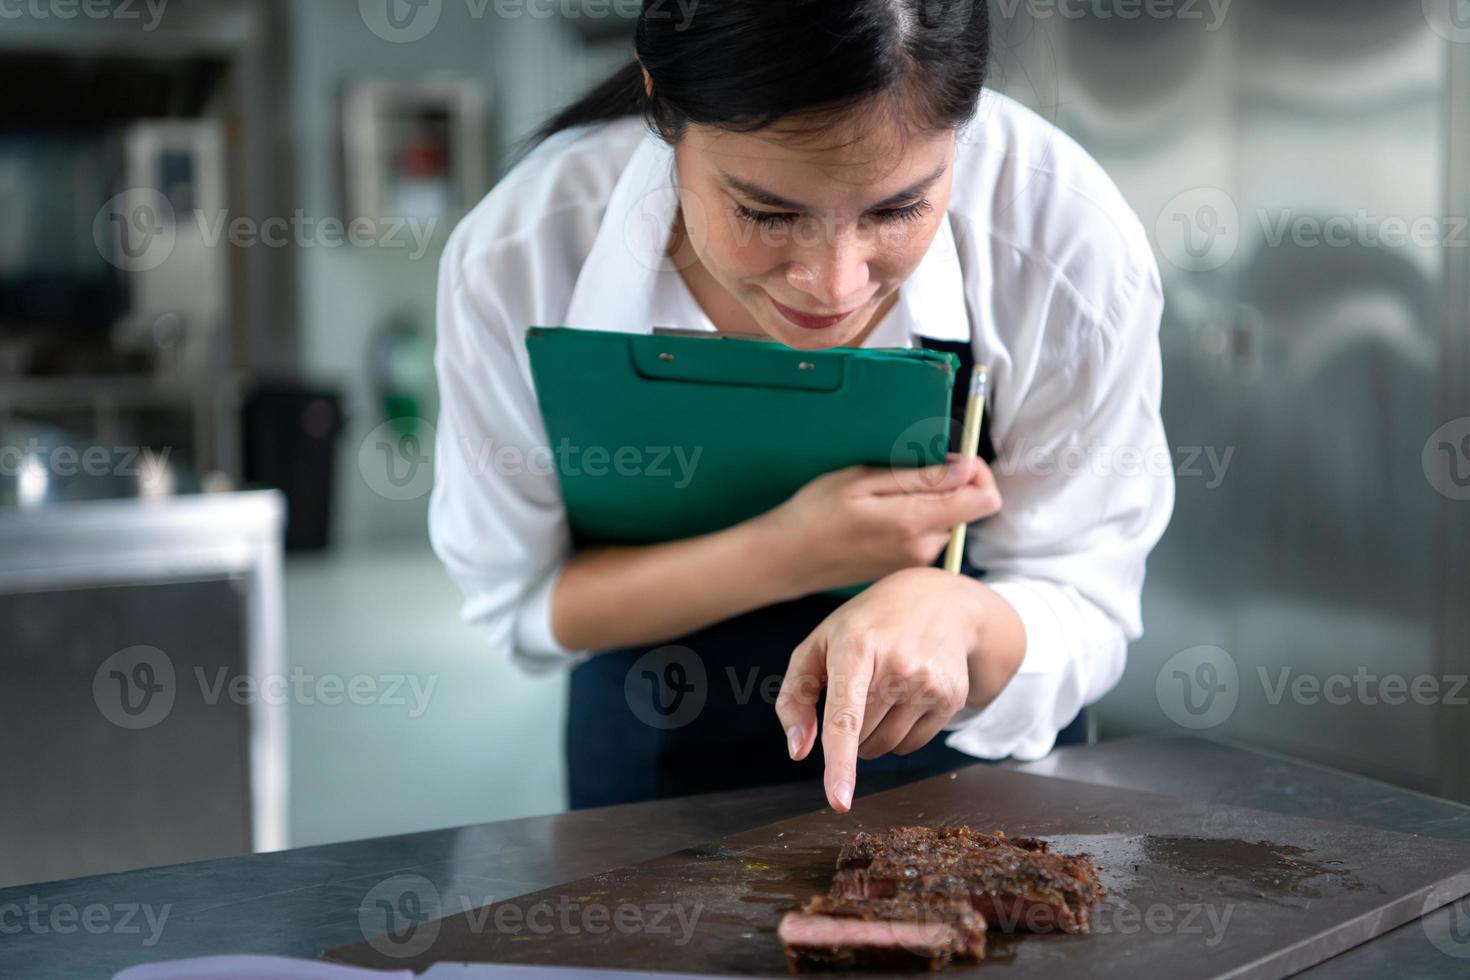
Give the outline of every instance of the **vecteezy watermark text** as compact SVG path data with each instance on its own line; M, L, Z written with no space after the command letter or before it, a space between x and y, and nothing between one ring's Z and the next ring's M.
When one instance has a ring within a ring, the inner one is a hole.
M1248 686L1244 678L1253 676L1259 685L1260 703L1274 707L1286 702L1306 707L1362 705L1367 707L1415 705L1464 708L1470 705L1470 675L1376 673L1365 665L1357 665L1351 673L1339 671L1325 675L1297 670L1291 665L1257 666L1253 675L1240 673L1234 656L1219 646L1199 645L1176 653L1163 664L1156 677L1156 699L1165 716L1182 727L1197 730L1218 727L1231 718Z
M1169 20L1202 22L1206 31L1217 31L1223 24L1234 0L999 0L998 7L1004 18L1013 19L1023 10L1034 20L1056 19L1075 20L1087 18L1099 20Z
M615 18L633 20L641 16L646 20L673 20L675 31L687 30L701 0L650 0L645 4L640 0L463 0L465 14L471 21L480 21L490 16L505 20L525 18L537 19L596 20ZM437 28L444 13L446 0L359 0L359 13L364 24L374 35L390 43L405 44L422 40Z
M625 700L634 717L650 727L662 730L678 729L692 723L701 715L712 695L743 708L758 700L775 707L780 699L787 679L784 673L764 672L757 666L739 669L727 663L713 681L701 655L686 646L669 645L646 652L631 665L625 676ZM815 705L824 689L844 691L848 696L868 705L909 704L931 709L948 707L951 713L963 703L968 691L967 680L960 678L950 681L926 676L909 678L898 675L848 677L838 673L822 677L802 675L785 688L785 696L799 703ZM718 685L722 681L728 688L728 693Z
M273 705L375 706L407 709L407 717L417 720L426 712L438 683L438 675L312 673L297 665L288 673L250 674L222 666L211 669L196 665L187 676L193 679L200 702L211 707L227 701L240 707L258 703ZM123 649L106 658L94 673L92 685L94 702L102 716L121 728L136 730L154 727L169 717L178 699L188 693L175 668L172 658L156 647L141 645Z
M1470 678L1464 675L1427 675L1377 674L1360 664L1352 675L1338 673L1325 676L1296 672L1289 665L1272 670L1262 666L1256 669L1268 704L1278 705L1289 696L1292 703L1308 706L1322 704L1341 706L1350 704L1395 706L1410 703L1426 706L1437 705L1461 707L1470 706L1470 699L1466 693Z
M494 896L461 894L446 900L433 883L419 875L397 875L375 885L359 904L359 924L365 939L378 951L395 958L417 956L430 947L438 935L443 917L461 915L472 935L528 936L634 934L669 938L672 944L681 948L691 943L704 907L699 903L663 903L603 902L591 895L517 900L495 904Z
M1290 207L1243 212L1230 193L1218 187L1196 187L1177 194L1160 210L1154 225L1154 241L1161 255L1176 267L1193 272L1212 272L1228 264L1248 242L1265 248L1394 250L1470 248L1470 217L1459 215L1407 215L1376 212L1363 207L1350 213L1315 213Z
M564 437L554 445L527 446L465 436L454 443L446 443L443 451L457 453L456 463L471 477L569 476L640 478L681 491L691 484L704 453L703 446L622 445L608 446L575 444ZM406 500L419 498L432 491L437 432L434 425L423 419L405 418L382 423L369 432L358 448L359 473L372 490L389 500Z
M340 248L345 246L407 251L409 261L417 261L427 254L439 227L439 218L411 216L358 217L344 222L342 218L313 216L298 208L289 215L260 218L234 214L226 209L211 212L196 208L180 215L166 196L150 188L130 188L113 197L98 211L93 224L94 243L105 260L126 272L147 272L166 264L177 246L181 227L192 225L202 245L211 249L226 243L237 248Z
M159 942L172 908L171 904L156 906L144 903L93 903L81 906L69 903L48 903L33 895L26 901L0 904L0 935L69 935L82 932L92 935L142 935L141 945L150 948Z
M109 447L96 445L83 448L72 446L48 446L33 437L23 445L0 446L0 476L16 477L33 467L60 477L91 476L149 477L166 471L172 450L168 446L160 450L136 446Z
M0 0L0 20L16 20L20 19L70 21L79 17L90 20L141 21L141 31L152 32L160 25L169 0Z
M1029 446L1022 442L1006 448L993 467L997 475L1010 476L1021 474L1043 477L1061 476L1072 477L1088 474L1100 477L1121 477L1125 478L1173 476L1177 478L1206 478L1205 488L1213 490L1223 483L1235 454L1235 447L1191 446L1172 447L1160 445L1145 448L1131 445L1114 446L1097 443L1068 445L1063 447Z

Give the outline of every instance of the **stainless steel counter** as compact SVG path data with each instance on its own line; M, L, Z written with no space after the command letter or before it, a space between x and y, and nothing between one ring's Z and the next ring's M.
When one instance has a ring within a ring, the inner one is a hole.
M0 927L11 931L0 944L0 974L33 977L101 977L140 962L232 952L308 957L363 938L358 909L375 886L401 875L420 875L442 893L499 900L675 850L817 808L822 800L817 785L795 785L557 815L0 891ZM1018 767L1040 773L1470 842L1470 808L1293 760L1192 738L1142 738L1061 750L1045 761ZM1470 901L1462 901L1305 973L1310 978L1461 977L1470 963ZM48 925L56 909L69 909L73 925L90 910L100 928L59 934ZM111 928L129 908L131 933Z

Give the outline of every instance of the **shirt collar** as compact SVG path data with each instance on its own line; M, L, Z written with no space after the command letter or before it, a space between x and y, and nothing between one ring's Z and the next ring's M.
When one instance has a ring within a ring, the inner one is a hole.
M654 310L666 306L658 301L662 290L682 289L676 268L664 253L678 205L672 148L651 131L644 136L614 187L601 226L576 282L565 319L567 326L648 334L655 325L696 327L700 324L653 324ZM898 303L870 337L868 346L909 347L916 336L955 342L971 339L963 277L950 216L946 214L926 255L900 290Z

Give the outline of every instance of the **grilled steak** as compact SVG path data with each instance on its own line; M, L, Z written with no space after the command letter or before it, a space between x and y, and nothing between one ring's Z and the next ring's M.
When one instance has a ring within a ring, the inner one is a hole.
M812 967L927 967L937 971L954 958L983 959L987 925L1009 931L1086 933L1090 930L1089 913L1105 893L1090 856L1056 855L1043 840L955 828L897 827L881 835L858 832L841 848L829 894L810 899L801 910L784 916L778 930L792 972Z
M842 849L830 894L854 901L901 897L923 902L953 898L968 899L991 927L1009 931L1086 933L1090 929L1089 911L1106 894L1089 856L1051 854L1045 842L1031 838L1007 838L1003 833L985 834L962 828L900 827L881 835L859 834Z
M916 900L905 898L875 899L851 899L817 896L809 900L801 911L784 916L778 930L792 973L807 969L870 967L905 969L923 966L934 971L943 968L953 957L980 959L984 956L986 923L965 899Z

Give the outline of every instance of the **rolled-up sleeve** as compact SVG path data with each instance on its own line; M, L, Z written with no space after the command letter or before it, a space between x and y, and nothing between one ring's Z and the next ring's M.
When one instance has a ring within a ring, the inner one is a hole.
M558 669L579 656L558 644L550 626L551 598L559 571L570 551L570 534L556 474L530 377L523 340L525 318L514 319L494 291L493 281L514 281L516 270L503 267L514 255L483 259L500 263L496 276L473 288L462 274L459 261L446 256L440 270L435 361L441 408L436 428L434 485L429 518L432 547L463 594L462 618L485 632L492 649L509 649L522 667L534 672Z
M1026 630L1026 650L1018 673L996 699L983 710L966 709L950 720L946 744L978 757L1036 759L1050 752L1060 729L1114 686L1123 673L1128 642L1142 635L1140 600L1147 556L1167 526L1175 502L1172 457L1160 416L1162 376L1158 335L1164 301L1152 257L1138 263L1108 304L1092 307L1076 299L1052 297L1045 307L1053 322L1043 325L1034 355L1009 360L1006 379L1013 387L1012 413L997 446L996 478L1005 503L1001 513L971 530L968 557L987 572L985 583L1015 608Z

